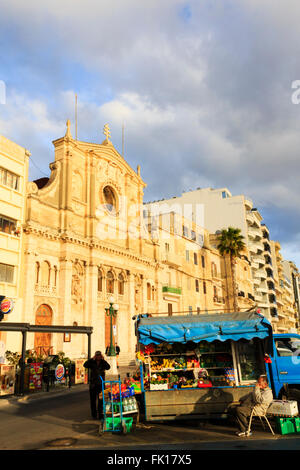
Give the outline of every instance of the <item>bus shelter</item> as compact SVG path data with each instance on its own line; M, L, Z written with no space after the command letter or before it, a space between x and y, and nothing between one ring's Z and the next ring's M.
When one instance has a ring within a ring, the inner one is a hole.
M21 372L20 375L20 385L19 394L22 395L24 394L24 386L25 364L25 360L27 337L27 333L58 333L65 334L63 333L78 334L86 334L88 338L88 358L92 357L91 356L91 335L93 331L93 327L77 326L46 325L31 325L28 323L13 323L5 322L0 324L0 331L13 332L20 332L22 335L22 349L20 361Z

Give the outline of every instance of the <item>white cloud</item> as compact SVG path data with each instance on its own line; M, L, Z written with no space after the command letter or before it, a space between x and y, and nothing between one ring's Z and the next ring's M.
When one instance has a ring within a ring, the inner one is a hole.
M74 136L74 90L79 82L83 89L78 95L78 139L102 142L102 126L109 121L115 146L121 149L121 129L124 121L126 158L134 165L139 163L151 197L166 197L177 194L182 190L200 186L227 186L233 194L244 193L250 196L256 204L277 209L283 221L287 210L293 209L299 220L290 233L286 231L284 236L290 240L300 231L299 187L300 107L291 103L291 82L300 78L298 66L298 48L300 33L297 22L300 10L298 2L291 0L288 5L280 0L247 0L239 2L213 0L209 2L189 1L191 16L187 20L179 12L187 3L180 0L149 1L129 0L92 1L66 0L62 2L29 0L25 3L14 0L7 2L0 0L2 32L9 24L16 32L11 53L25 58L15 62L18 70L53 85L52 95L43 99L32 89L9 91L10 100L0 118L2 133L35 152L40 165L53 160L51 141L64 133L66 119L70 117ZM64 74L64 66L71 75Z

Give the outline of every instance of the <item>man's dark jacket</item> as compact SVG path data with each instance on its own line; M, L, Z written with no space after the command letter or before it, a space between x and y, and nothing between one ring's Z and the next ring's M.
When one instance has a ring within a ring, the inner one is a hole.
M84 367L89 369L91 370L90 379L90 388L102 388L102 383L100 377L100 375L104 381L105 379L105 370L109 370L110 369L110 365L103 359L101 359L98 364L95 360L91 358L84 363Z

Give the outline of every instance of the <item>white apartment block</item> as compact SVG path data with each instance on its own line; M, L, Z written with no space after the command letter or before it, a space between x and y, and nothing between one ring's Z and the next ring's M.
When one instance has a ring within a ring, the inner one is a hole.
M275 322L277 318L276 297L274 289L272 262L270 257L269 234L267 227L261 223L262 217L258 210L254 207L251 199L243 195L233 196L227 188L211 189L213 188L198 188L198 189L184 193L180 196L147 203L144 205L153 207L158 206L169 207L174 211L179 210L186 218L190 217L193 221L213 234L222 229L226 229L230 226L240 229L250 254L250 261L252 270L253 288L255 300L263 315Z

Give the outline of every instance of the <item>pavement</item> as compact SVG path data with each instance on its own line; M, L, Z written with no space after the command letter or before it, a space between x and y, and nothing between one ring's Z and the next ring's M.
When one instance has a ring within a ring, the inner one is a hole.
M111 452L118 450L122 451L153 450L159 451L210 450L300 450L300 433L283 436L279 434L273 436L268 430L264 431L259 422L253 427L253 435L248 438L240 438L236 436L236 426L228 421L213 421L157 422L138 422L135 431L125 434L108 432L100 433L101 426L99 421L89 419L88 392L88 384L78 384L70 388L58 389L53 389L48 392L37 392L22 396L12 396L0 398L0 410L5 430L4 436L16 432L16 426L24 426L24 433L19 435L23 440L22 449L47 450L105 450ZM7 437L6 449L18 449L20 445ZM30 439L26 437L26 431L29 427L31 431ZM105 379L110 380L116 378L108 375ZM54 407L52 398L57 398ZM121 378L124 371L120 371ZM1 440L4 443L3 436Z
M22 396L13 395L5 396L0 396L0 407L11 404L23 403L42 400L46 399L53 396L58 396L77 393L88 389L88 385L84 384L77 384L70 387L64 386L60 388L50 388L49 392L43 391L31 392L27 393ZM126 378L128 371L131 375L137 369L134 367L130 368L126 367L120 367L118 371L120 373L117 375L112 375L106 372L106 381L113 381L118 380L119 376L122 382Z

